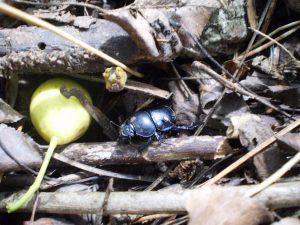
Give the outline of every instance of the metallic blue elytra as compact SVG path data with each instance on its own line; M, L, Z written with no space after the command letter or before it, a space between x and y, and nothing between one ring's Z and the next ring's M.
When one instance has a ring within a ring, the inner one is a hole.
M155 136L159 141L161 133L170 131L187 130L191 130L195 128L195 125L176 125L176 116L173 110L170 107L164 106L143 110L137 112L129 119L122 124L120 128L120 138L130 139L135 137L144 138L148 138L153 139L151 138Z

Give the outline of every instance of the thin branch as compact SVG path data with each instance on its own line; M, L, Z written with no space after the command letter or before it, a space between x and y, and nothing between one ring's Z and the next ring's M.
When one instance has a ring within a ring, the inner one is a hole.
M96 174L100 176L105 176L119 178L119 179L136 180L142 181L153 182L153 179L151 178L140 176L131 175L127 175L123 174L100 169L77 162L66 157L60 154L56 153L54 153L53 158L77 168L81 169L88 172Z
M274 39L263 33L257 30L250 27L248 28L254 31L254 32L259 34L260 35L268 39L274 43L275 43L285 51L293 60L297 60L291 52L284 46Z
M274 44L274 43L275 42L271 41L265 44L254 49L250 51L246 54L245 53L246 57L249 57L255 55L260 52L268 48ZM273 40L279 41L278 42L289 36L300 29L300 26L297 26L293 28L286 32L282 34ZM242 56L240 56L236 59L240 60Z
M114 192L110 193L106 210L106 214L141 214L145 215L154 214L186 214L186 200L190 193L190 190L182 190L176 191L168 189L170 190L159 191L131 192ZM103 204L105 196L104 192L43 192L39 194L40 200L37 210L37 212L65 214L74 214L97 213ZM268 207L272 207L272 209L280 208L299 207L300 203L300 182L290 182L286 183L273 184L258 195L254 196L255 199ZM6 204L18 195L5 193L1 192L0 195L0 210L4 212ZM254 185L231 187L233 191L245 193L252 189ZM27 204L21 209L28 212L32 210L34 199L33 199Z
M190 90L185 82L186 81L181 80L180 78L182 78L181 77L173 62L171 62L171 66L173 70L175 75L176 75L176 77L180 79L180 80L179 81L185 90L188 96L188 98L191 98L192 96L192 94Z
M229 81L211 69L207 66L197 61L196 60L193 64L194 67L198 70L202 70L209 74L212 77L221 84L225 86L227 88L235 92L237 92L243 95L244 95L248 96L265 105L266 106L271 108L277 111L291 119L293 119L292 116L281 109L272 104L268 101L254 93L244 89L238 84L240 83L233 83Z
M271 22L271 19L275 11L277 3L277 0L272 0L268 10L268 12L265 17L264 22L260 30L262 31L260 32L266 33Z
M288 24L282 26L276 29L267 35L270 37L272 37L279 32L290 28L295 27L300 25L300 21L294 21L296 22L292 22ZM267 39L263 37L262 39L258 41L253 45L251 49L258 47L260 45L266 41ZM243 55L246 53L244 52L242 53L240 54Z
M97 10L102 13L106 13L106 10L102 8L92 4L80 2L75 2L71 1L55 3L53 2L47 2L49 3L43 2L44 3L39 2L35 2L24 0L11 0L14 2L30 5L41 6L56 6L69 5L80 6L88 8Z

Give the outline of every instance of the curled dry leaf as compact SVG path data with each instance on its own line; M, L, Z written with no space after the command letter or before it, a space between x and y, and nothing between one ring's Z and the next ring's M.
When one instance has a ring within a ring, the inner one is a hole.
M190 222L189 220L189 225L242 225L240 224L255 225L272 221L272 217L268 210L261 204L257 202L253 199L247 197L238 192L225 187L213 186L207 186L202 188L198 189L192 191L187 201L186 208L189 214Z

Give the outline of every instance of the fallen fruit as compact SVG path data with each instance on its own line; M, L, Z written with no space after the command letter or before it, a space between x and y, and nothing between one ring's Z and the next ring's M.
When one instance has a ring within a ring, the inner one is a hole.
M77 139L85 133L89 126L91 121L91 118L89 114L76 97L73 96L69 98L64 97L60 92L60 88L64 85L69 90L75 88L82 92L91 103L92 101L90 95L81 85L71 80L60 78L56 78L47 81L40 85L35 91L31 99L30 108L30 116L33 124L37 131L49 144L49 146L39 172L34 182L23 196L16 201L7 204L7 211L10 212L16 211L32 198L34 194L39 188L48 166L52 155L57 145L66 144L71 142Z

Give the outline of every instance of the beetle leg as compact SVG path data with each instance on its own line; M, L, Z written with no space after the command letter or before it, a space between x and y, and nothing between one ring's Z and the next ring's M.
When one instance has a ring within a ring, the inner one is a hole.
M157 132L155 132L154 135L157 140L160 144L162 144L162 140L161 135Z
M138 151L142 152L143 151L147 149L145 148L148 148L153 140L153 136L151 137L149 137L146 143L145 143L138 147Z

